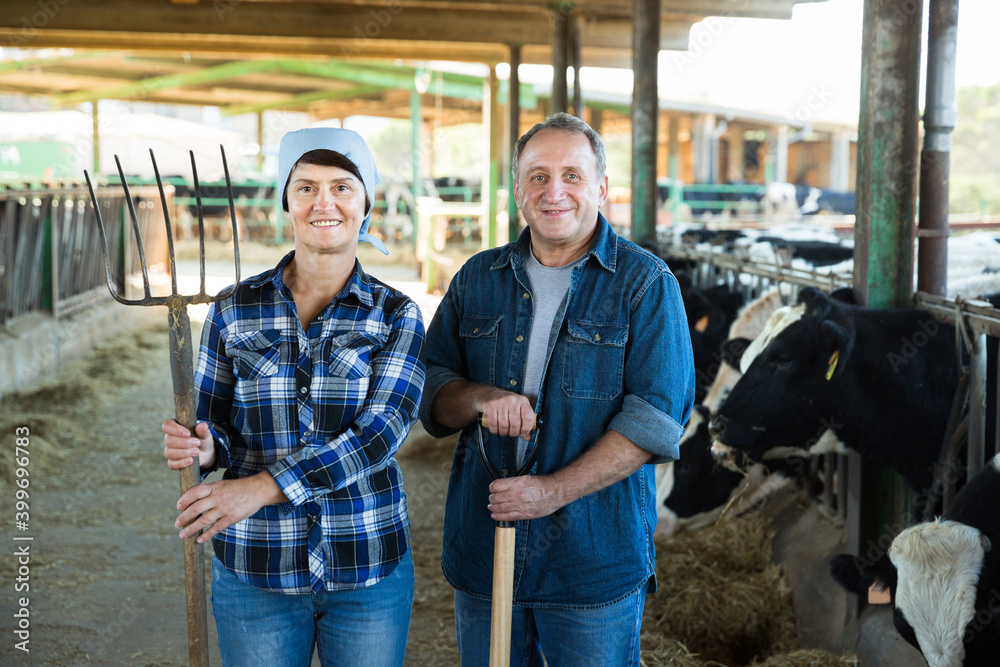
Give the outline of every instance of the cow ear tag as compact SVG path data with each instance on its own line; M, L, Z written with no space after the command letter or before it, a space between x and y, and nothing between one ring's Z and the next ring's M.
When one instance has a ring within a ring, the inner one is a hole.
M710 317L707 313L699 319L696 323L694 328L698 333L703 333L707 330L709 322Z
M868 594L868 603L873 605L890 604L891 602L891 596L887 586L879 580L877 580L869 587Z
M829 381L834 373L839 360L839 350L835 350L830 357L828 361L828 368L825 375L825 379Z

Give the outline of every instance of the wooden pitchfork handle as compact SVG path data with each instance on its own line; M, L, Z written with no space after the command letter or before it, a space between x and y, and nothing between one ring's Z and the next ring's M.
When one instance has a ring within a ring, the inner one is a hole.
M190 322L185 302L171 303L168 312L170 360L174 392L175 420L194 434L196 418L196 398L193 379L193 352ZM202 545L197 542L200 532L184 540L185 583L190 666L208 667L208 636L204 555ZM194 456L192 465L180 470L181 489L182 495L200 482L200 469L198 456Z
M499 521L495 529L491 613L490 655L489 667L510 667L510 657L513 593L513 579L516 536L516 530L513 522ZM485 466L494 480L503 477L489 459L486 453L482 432L482 428L488 428L487 418L481 413L477 420L475 431L477 436L479 452ZM523 464L516 472L517 477L527 473L533 465L537 457L537 443ZM540 421L536 413L533 425L533 431L540 426Z

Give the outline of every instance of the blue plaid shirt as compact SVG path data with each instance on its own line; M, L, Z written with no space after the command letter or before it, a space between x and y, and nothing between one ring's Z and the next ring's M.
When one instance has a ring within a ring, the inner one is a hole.
M195 383L199 393L198 419L208 422L216 439L217 468L226 468L225 479L246 477L268 470L290 502L265 506L252 516L221 531L213 540L215 554L232 573L251 586L293 594L357 588L373 585L391 573L408 548L409 528L401 471L394 457L416 417L426 370L419 357L425 334L419 309L407 296L367 275L358 264L345 287L303 331L290 290L283 282L283 269L293 257L293 251L274 268L242 282L234 296L212 305L204 326Z

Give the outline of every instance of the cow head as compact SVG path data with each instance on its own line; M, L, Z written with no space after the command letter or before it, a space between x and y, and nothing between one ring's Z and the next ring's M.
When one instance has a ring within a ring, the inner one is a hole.
M669 464L663 479L657 486L658 514L657 533L672 534L685 530L697 530L713 523L729 500L733 491L744 478L744 474L724 468L715 461L710 452L711 442L708 433L709 413L705 406L695 406L680 444L680 456L677 460Z
M894 539L888 552L880 552L871 560L845 554L835 557L831 563L831 575L845 589L866 597L872 585L887 587L894 607L893 620L898 633L921 652L930 667L954 667L996 664L999 633L1000 611L990 607L991 594L995 596L993 571L996 558L988 558L991 547L989 539L976 529L955 521L939 520L907 528Z
M801 290L796 305L775 312L764 331L748 348L741 359L742 377L719 408L710 424L710 432L721 447L714 447L716 452L727 447L744 451L752 460L765 461L771 448L818 439L825 427L821 420L831 417L823 411L832 400L853 350L854 330L851 319L845 316L845 305L836 302L814 287Z

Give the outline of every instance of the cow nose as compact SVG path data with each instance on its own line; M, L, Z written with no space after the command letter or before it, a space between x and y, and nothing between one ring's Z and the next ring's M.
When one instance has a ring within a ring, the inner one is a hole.
M711 446L710 450L713 457L719 464L731 469L737 470L736 461L736 455L734 450L718 441L714 441Z
M720 440L725 431L725 425L728 420L724 417L716 413L709 422L709 433L713 440Z

